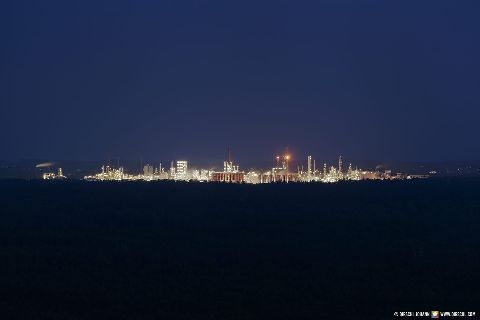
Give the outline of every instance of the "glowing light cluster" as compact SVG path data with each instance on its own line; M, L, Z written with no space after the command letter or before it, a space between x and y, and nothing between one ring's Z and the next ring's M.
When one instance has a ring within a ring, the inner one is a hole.
M257 183L298 182L308 182L335 183L344 180L352 181L367 180L383 180L404 179L427 178L429 175L408 175L401 173L392 176L390 169L384 172L374 171L362 171L357 168L353 169L350 163L346 172L343 168L343 160L341 155L338 160L338 166L331 166L327 171L327 164L324 162L321 170L317 170L316 161L312 159L312 155L307 157L307 171L304 171L303 165L298 167L296 172L290 170L291 154L287 154L275 157L276 163L269 171L259 171L253 170L246 172L240 170L238 165L234 165L230 159L223 162L223 171L216 171L208 169L197 169L189 170L187 160L176 161L176 167L172 161L169 171L165 171L161 164L158 168L148 165L144 165L142 174L134 175L125 173L123 167L115 168L108 166L101 166L101 172L94 175L83 177L87 180L104 181L153 181L162 180L185 181L214 182L238 183L259 184ZM60 168L58 176L52 173L44 174L44 179L52 179L64 177Z
M58 173L56 174L52 172L48 172L43 174L42 176L43 180L51 180L66 179L67 177L63 175L63 173L62 168L59 168L58 171Z
M125 180L129 177L128 176L124 174L123 166L117 169L112 168L109 166L102 166L101 168L101 172L92 176L85 176L84 179L87 180L108 181L120 181Z

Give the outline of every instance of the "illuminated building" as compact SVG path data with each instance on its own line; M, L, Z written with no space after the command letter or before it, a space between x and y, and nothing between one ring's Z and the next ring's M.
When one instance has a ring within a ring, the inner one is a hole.
M157 177L158 175L157 180L168 180L169 178L169 173L164 171L164 169L162 168L158 171L157 175Z
M251 171L245 174L245 183L252 184L256 184L261 183L261 174L258 173L254 171Z
M43 180L49 180L62 179L66 179L66 175L65 177L63 174L62 168L59 168L58 171L58 173L56 174L52 172L44 173L42 176Z
M188 180L188 165L187 161L177 161L176 163L175 180Z
M153 177L154 173L154 167L148 164L143 167L143 175L146 177Z
M51 172L47 173L44 173L42 177L43 177L43 180L51 180L55 178L55 174Z
M224 161L224 170L221 172L213 172L211 176L211 181L218 182L239 183L243 183L245 179L245 173L239 170L239 165L235 166L232 161L231 158L230 150L228 150L228 156L227 161Z
M199 169L201 170L193 170L192 174L191 179L195 181L206 182L210 181L211 179L212 171L203 169Z
M245 173L243 172L213 172L211 177L211 181L216 182L241 183L243 183L245 178Z

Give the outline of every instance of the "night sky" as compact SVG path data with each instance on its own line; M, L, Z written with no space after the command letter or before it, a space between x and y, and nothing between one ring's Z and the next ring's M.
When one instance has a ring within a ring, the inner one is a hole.
M222 162L228 145L232 148L234 159L240 162L268 161L288 146L295 158L303 158L308 153L319 159L334 159L339 153L350 159L430 161L480 159L480 1L180 1L30 1L12 0L0 7L0 159L103 160L108 158L165 160L184 159L194 162Z

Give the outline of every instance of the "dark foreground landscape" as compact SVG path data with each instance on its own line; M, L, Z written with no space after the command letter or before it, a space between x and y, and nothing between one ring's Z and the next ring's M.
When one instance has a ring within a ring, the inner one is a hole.
M238 185L163 183L109 183L21 181L0 181L0 319L326 319L392 319L394 311L480 311L480 179L439 179L418 181L342 183L338 184Z

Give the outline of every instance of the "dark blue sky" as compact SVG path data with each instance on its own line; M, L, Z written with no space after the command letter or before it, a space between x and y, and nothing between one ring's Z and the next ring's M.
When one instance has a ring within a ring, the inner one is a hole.
M298 158L310 153L319 159L329 159L341 154L352 159L403 160L480 159L480 1L180 1L14 1L2 5L0 12L1 41L0 60L0 159L38 158L57 159L105 159L110 156L125 159L170 159L185 158L192 161L223 161L227 144L231 146L235 158L240 161L267 160L288 146Z

